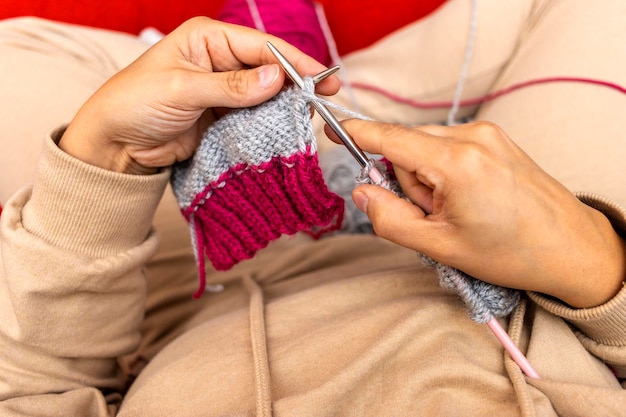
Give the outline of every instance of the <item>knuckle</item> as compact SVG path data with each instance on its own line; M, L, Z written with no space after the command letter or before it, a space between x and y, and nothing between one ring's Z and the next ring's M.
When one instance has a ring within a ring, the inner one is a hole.
M386 238L393 236L392 231L393 219L391 219L387 210L379 210L375 207L371 207L371 210L368 210L368 216L371 220L373 229L375 234L381 237Z
M386 123L379 123L380 129L375 132L380 138L381 153L385 155L389 154L394 148L403 148L417 139L414 137L415 128L405 126L400 124Z
M386 136L391 137L401 137L414 138L414 133L416 130L416 128L407 126L402 124L397 124L391 123L393 124L385 124L384 129Z
M458 149L455 153L455 165L463 168L467 170L473 170L484 165L487 159L489 159L487 149L482 145L475 142L463 142L458 144Z
M244 106L245 102L244 101L247 96L248 91L250 86L249 80L242 71L232 71L226 73L225 92L234 102Z
M492 122L486 121L477 121L469 124L470 129L472 129L472 137L478 142L484 144L488 146L492 146L500 142L504 135L502 130L499 126Z
M467 168L483 166L493 159L493 154L502 146L504 135L500 127L494 123L487 121L476 121L466 125L465 132L462 137L458 137L454 142L454 146L448 148L449 157L453 165Z
M374 234L383 238L387 238L388 236L387 228L385 226L379 218L373 218L371 219L372 223L372 226Z
M172 94L173 97L177 97L185 91L185 87L187 82L187 78L184 73L185 72L179 71L174 71L170 76L168 80L168 89Z
M492 133L498 131L499 131L499 127L494 123L489 121L481 120L477 121L475 121L469 124L473 129L480 133Z

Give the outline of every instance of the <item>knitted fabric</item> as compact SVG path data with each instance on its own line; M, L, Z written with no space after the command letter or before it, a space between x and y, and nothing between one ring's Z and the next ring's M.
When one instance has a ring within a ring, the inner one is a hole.
M362 234L372 234L373 230L372 223L365 213L357 208L351 196L356 184L355 178L358 178L361 174L361 169L345 148L338 146L327 151L320 155L320 166L324 176L325 181L330 191L342 197L345 202L343 219L341 233Z
M227 270L242 260L252 258L257 251L284 234L291 235L303 230L316 238L323 234L340 228L344 209L344 200L327 189L318 162L317 148L310 119L308 100L299 88L290 88L280 93L272 99L258 106L234 110L214 123L204 134L200 145L192 158L174 166L172 178L173 189L184 217L189 223L200 274L200 287L194 296L199 297L204 290L205 254L217 270Z
M502 317L508 315L516 307L520 300L520 292L516 290L490 284L472 277L459 270L435 261L427 256L420 254L423 263L434 268L438 274L439 278L439 282L442 287L457 292L468 308L470 318L475 321L481 323L486 323L494 317Z

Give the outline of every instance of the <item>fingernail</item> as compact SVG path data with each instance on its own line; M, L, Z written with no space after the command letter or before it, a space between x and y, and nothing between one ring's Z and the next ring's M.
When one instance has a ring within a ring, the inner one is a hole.
M264 66L258 70L259 80L259 84L261 88L268 88L275 82L278 77L279 73L279 67L275 64Z
M353 199L358 209L365 213L367 213L368 198L366 194L361 192L355 192L353 196Z

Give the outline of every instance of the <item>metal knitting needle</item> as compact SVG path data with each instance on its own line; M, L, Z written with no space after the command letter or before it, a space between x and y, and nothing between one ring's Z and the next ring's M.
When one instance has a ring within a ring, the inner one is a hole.
M371 165L369 160L360 148L356 144L352 138L335 117L324 104L316 101L312 101L313 106L324 120L337 135L352 155L363 168L369 167ZM273 44L269 40L266 44L278 60L285 72L294 83L300 88L304 88L304 80L295 68ZM384 181L384 177L377 168L371 166L368 175L374 183L379 184ZM336 65L337 69L331 68L315 76L318 80L322 80L339 69Z
M336 65L323 71L317 74L312 77L313 84L317 84L336 72L340 69L340 65Z

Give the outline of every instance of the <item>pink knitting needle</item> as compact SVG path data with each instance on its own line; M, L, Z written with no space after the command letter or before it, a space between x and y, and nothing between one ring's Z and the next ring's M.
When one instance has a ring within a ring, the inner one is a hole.
M489 328L498 339L506 351L528 377L536 379L540 378L538 374L527 359L519 349L513 342L505 331L495 317L494 317L486 323Z

